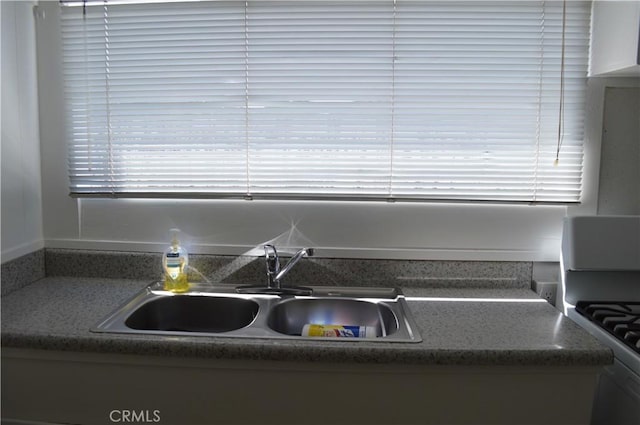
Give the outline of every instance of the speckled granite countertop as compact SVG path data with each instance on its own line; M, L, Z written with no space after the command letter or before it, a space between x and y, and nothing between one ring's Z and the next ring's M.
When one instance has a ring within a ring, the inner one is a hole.
M525 289L485 289L403 288L410 309L423 340L419 343L401 343L249 339L214 337L162 337L146 335L91 333L90 328L146 285L150 281L114 279L47 277L2 298L2 346L34 349L210 358L410 364L437 365L520 365L531 366L550 365L595 366L612 363L611 351L546 303L527 301L536 299L535 293Z

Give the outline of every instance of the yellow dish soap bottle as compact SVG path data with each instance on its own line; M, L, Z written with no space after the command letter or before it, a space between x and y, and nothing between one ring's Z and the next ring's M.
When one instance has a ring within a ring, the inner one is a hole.
M189 287L186 271L186 267L188 264L188 253L180 244L178 237L180 229L170 229L171 237L171 246L163 253L163 266L165 274L164 287L165 290L178 293L188 291Z

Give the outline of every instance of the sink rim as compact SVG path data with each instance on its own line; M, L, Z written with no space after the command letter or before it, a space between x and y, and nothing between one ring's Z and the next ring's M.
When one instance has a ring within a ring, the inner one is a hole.
M112 333L136 335L147 335L170 339L171 337L180 336L198 338L208 337L281 340L285 339L301 341L371 343L375 345L382 343L420 343L422 339L402 293L398 288L366 287L313 286L314 294L309 296L299 296L264 294L237 294L235 285L214 285L195 283L188 292L176 294L164 290L162 282L153 282L128 299L89 329L93 333ZM391 335L375 338L340 338L308 337L282 334L270 328L267 323L269 315L277 305L301 299L336 299L355 300L373 303L382 303L393 312L398 323L398 330ZM205 332L146 330L138 330L127 327L125 322L133 313L144 305L158 298L196 296L223 298L246 299L256 302L259 306L257 313L251 323L245 327L225 332Z

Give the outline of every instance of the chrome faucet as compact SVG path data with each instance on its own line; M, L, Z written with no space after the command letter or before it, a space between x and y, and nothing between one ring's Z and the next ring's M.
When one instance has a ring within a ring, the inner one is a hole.
M314 248L303 248L296 252L282 269L280 265L280 259L276 247L270 244L264 245L267 282L266 287L257 285L241 286L236 288L237 292L244 293L266 293L284 295L309 295L313 292L311 288L301 287L282 287L280 280L303 258L313 256L314 252Z
M280 281L297 263L302 257L312 257L314 252L313 248L305 248L301 249L297 252L293 256L281 270L280 265L279 256L276 249L273 245L268 244L264 245L266 264L268 282L267 283L267 287L281 289L281 285Z

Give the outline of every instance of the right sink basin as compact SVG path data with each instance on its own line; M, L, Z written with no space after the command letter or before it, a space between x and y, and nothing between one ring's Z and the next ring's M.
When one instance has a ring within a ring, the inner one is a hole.
M392 310L386 304L360 300L336 298L310 298L308 299L291 299L283 301L273 307L267 320L269 328L281 334L292 336L302 336L304 326L308 324L323 325L366 326L374 328L376 337L387 337L397 332L399 327L398 319Z

